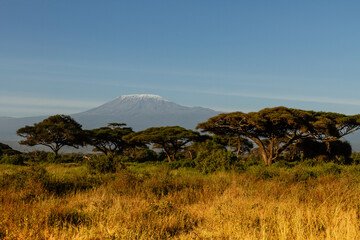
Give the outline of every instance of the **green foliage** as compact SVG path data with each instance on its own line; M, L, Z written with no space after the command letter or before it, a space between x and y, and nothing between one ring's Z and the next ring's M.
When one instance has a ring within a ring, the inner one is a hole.
M353 153L351 156L351 157L353 160L353 164L360 164L360 153Z
M22 153L18 151L13 149L8 145L1 143L0 144L0 156L3 155L15 155L20 154Z
M209 150L201 151L199 152L194 160L195 164L195 168L199 170L204 173L209 173L221 170L227 170L231 169L233 165L236 160L236 157L231 151L216 149L215 150L207 151Z
M83 161L83 159L82 155L73 153L74 154L62 154L56 155L53 153L48 153L46 158L46 162L51 163L79 163Z
M74 153L71 153L67 154L62 154L60 155L60 159L59 163L82 163L84 160L84 158L82 154Z
M1 176L0 180L0 184L1 188L9 188L15 191L21 191L24 193L19 197L23 200L30 200L34 198L39 197L47 193L46 187L50 186L50 176L44 168L37 166L33 166L23 170L17 171L13 173L8 173L10 174L5 173Z
M276 107L274 108L266 108L257 112L244 113L240 112L224 113L211 118L207 122L201 123L196 127L205 132L209 132L218 135L233 137L239 137L244 136L252 140L258 147L265 164L269 165L291 146L301 139L310 138L320 141L324 141L327 145L327 149L330 150L329 142L335 141L344 136L360 129L360 115L348 116L342 114L307 111L282 107Z
M60 158L60 156L53 153L49 153L47 156L46 161L50 163L55 163L59 162Z
M179 159L175 161L173 161L170 163L170 167L173 169L184 168L194 168L196 167L196 163L193 159L185 158L181 158L183 159Z
M209 119L207 122L201 123L196 127L204 131L220 135L237 136L244 136L250 139L258 146L263 158L265 164L270 165L284 150L298 139L306 135L310 128L311 114L305 111L281 107L263 109L258 112L244 113L240 112L236 112L225 114L221 114Z
M4 188L11 189L16 192L22 192L20 197L24 200L30 200L34 198L40 197L46 194L53 194L57 196L61 196L73 192L91 189L104 183L104 179L101 175L77 174L72 174L71 176L58 178L51 174L43 167L38 165L27 167L22 167L22 169L0 175L0 188Z
M197 139L200 137L198 132L177 126L168 126L166 127L154 127L129 135L128 139L131 141L142 142L146 144L153 144L153 148L158 148L163 150L167 157L169 162L174 161L177 153L185 147L188 143Z
M29 160L30 162L34 163L38 163L47 162L48 160L48 156L49 152L43 151L33 151L29 153L28 152Z
M338 140L336 141L326 142L316 141L312 139L303 139L294 146L298 153L301 153L304 158L317 158L320 160L329 161L329 160L344 164L349 164L353 161L350 157L352 152L352 148L350 144L346 141L342 141Z
M252 177L259 180L276 179L286 182L296 182L303 181L307 180L311 178L316 178L326 176L338 176L342 173L343 169L341 166L335 163L323 163L307 161L307 162L300 163L294 164L294 163L286 165L286 162L279 162L275 163L270 166L267 166L263 164L254 165L245 167L242 172L243 172Z
M215 171L231 169L237 157L230 151L229 152L221 142L219 144L219 138L210 138L205 141L199 142L195 142L187 148L190 158L185 158L177 161L170 165L174 168L183 167L193 167L199 170L204 173L210 173Z
M235 152L238 158L240 157L240 154L242 154L246 152L250 152L250 151L253 147L253 143L247 138L246 138L239 136L219 135L214 135L212 138L214 142L215 142L229 148L230 149L234 152Z
M19 154L17 155L2 156L0 159L0 164L4 164L21 165L25 165L25 161L29 160L28 159L25 155Z
M260 165L254 165L248 168L246 171L247 174L256 178L257 179L261 179L263 180L277 178L281 175L281 168L276 167L272 166L267 166L263 164L258 164Z
M60 154L56 155L52 152L38 151L34 151L27 154L27 156L28 162L33 164L40 163L79 163L83 162L84 159L83 154L76 153Z
M86 162L86 163L88 167L91 172L106 173L111 173L115 172L120 169L122 169L125 167L124 162L128 160L127 157L123 156L103 155L92 155Z
M94 146L94 151L101 152L105 154L122 154L128 148L138 146L142 144L133 141L133 142L126 140L125 137L133 132L132 128L128 127L124 127L127 125L124 123L109 123L108 126L86 131L87 139L87 144Z
M134 158L133 156L132 161L139 162L139 163L149 161L158 161L158 157L155 151L154 151L150 149L140 149L136 151L135 150Z
M46 119L41 122L34 124L34 126L26 126L18 130L16 134L27 139L20 141L20 144L29 145L27 146L43 145L48 147L57 155L59 150L64 146L71 146L77 148L83 145L85 138L81 125L69 116L63 115L54 115Z

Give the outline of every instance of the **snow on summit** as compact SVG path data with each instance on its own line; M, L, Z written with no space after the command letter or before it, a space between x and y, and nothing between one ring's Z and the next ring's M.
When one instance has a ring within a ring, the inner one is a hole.
M169 101L158 95L150 94L134 94L130 95L123 95L116 98L114 100L147 100L151 99L155 100L164 101L170 102Z

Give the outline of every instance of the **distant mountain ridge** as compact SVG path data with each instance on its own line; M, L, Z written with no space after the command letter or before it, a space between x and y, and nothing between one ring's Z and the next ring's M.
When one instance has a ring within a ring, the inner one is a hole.
M112 122L125 123L136 131L143 130L150 127L165 126L174 126L176 125L191 129L194 129L198 123L202 122L220 113L211 109L199 107L188 107L177 104L161 97L161 96L149 94L136 94L132 95L123 95L118 97L95 108L79 113L70 115L82 125L84 129L91 129L104 126ZM5 143L15 142L21 139L16 133L19 128L39 122L49 116L36 116L34 117L18 118L4 117L0 117L0 142L7 142ZM13 143L12 146L18 148Z
M173 126L178 125L190 129L194 129L198 123L203 122L220 113L209 108L195 107L188 107L177 104L161 97L161 96L149 94L136 94L132 95L123 95L92 109L79 113L70 115L82 125L84 129L91 129L105 126L109 123L114 122L121 123L125 123L136 131L143 130L150 127L167 126ZM8 144L12 147L19 150L29 150L33 148L21 146L17 143L21 138L15 134L19 128L39 122L49 116L35 116L33 117L20 118L8 117L0 117L0 142ZM360 131L345 137L343 140L348 140L351 144L354 151L360 151Z
M161 96L149 94L139 94L137 95L124 95L116 98L100 106L78 114L73 114L72 116L83 125L84 128L92 128L106 125L110 122L123 122L137 131L145 129L149 127L178 125L187 128L194 129L198 123L205 121L209 118L218 114L219 112L207 108L197 107L188 107L177 104L163 98Z

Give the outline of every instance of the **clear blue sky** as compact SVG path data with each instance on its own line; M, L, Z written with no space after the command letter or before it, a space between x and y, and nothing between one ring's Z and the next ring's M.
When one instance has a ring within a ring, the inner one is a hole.
M352 114L360 114L360 29L360 1L271 1L167 0L120 1L66 0L57 1L43 0L0 0L0 116L29 116L62 113L67 114L79 112L99 105L120 95L142 93L158 94L171 101L188 106L201 106L226 111L256 111L266 107L285 106L302 109L330 111Z

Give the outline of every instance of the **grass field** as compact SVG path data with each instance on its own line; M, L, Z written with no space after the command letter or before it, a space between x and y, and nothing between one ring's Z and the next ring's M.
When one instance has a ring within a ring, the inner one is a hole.
M84 164L55 164L27 166L0 165L0 239L352 239L360 239L360 167L356 165L342 166L330 163L311 166L305 164L289 167L278 165L267 167L260 165L250 166L240 171L218 172L206 175L191 169L171 169L168 165L161 163L128 164L127 168L110 174L90 173Z

